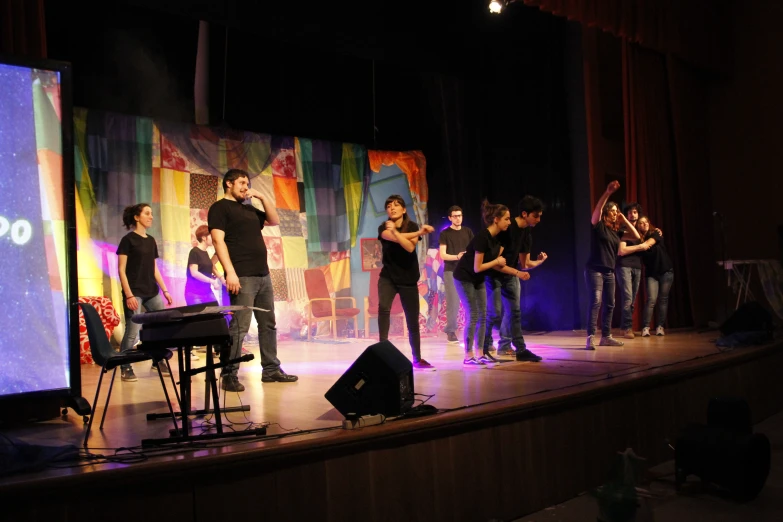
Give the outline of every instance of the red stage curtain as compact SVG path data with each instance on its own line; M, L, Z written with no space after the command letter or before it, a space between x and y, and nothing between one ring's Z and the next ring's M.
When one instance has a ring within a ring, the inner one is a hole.
M32 58L46 58L46 39L44 9L44 0L0 0L0 53L11 55L17 55Z
M674 54L695 65L716 71L728 71L730 24L730 3L726 0L523 0L524 4L576 21L587 27L595 27L654 50Z
M665 243L674 264L675 278L669 305L669 325L673 327L706 324L712 311L713 301L712 276L714 272L713 233L710 208L711 203L706 136L706 84L695 71L673 56L646 49L626 41L623 45L623 93L624 101L627 198L640 202L654 225L663 230ZM636 310L642 311L644 300L640 299Z

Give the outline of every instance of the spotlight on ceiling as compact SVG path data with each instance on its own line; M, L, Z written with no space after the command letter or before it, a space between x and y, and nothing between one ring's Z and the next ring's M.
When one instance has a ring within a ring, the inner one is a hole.
M489 3L489 9L490 13L494 14L498 14L501 13L505 3L503 0L491 0Z

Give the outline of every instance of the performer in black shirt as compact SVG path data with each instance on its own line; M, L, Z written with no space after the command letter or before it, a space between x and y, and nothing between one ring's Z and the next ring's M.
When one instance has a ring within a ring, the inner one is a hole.
M614 308L615 290L614 270L620 243L618 232L621 224L630 230L636 240L640 240L639 234L620 211L616 203L607 201L610 195L620 187L619 181L612 181L595 206L591 219L591 231L590 254L586 264L585 275L590 301L587 320L587 333L586 350L595 350L594 334L595 335L599 310L603 301L602 337L600 342L601 346L622 346L624 343L613 338L611 331L611 321Z
M208 225L218 258L225 272L226 286L229 292L232 305L252 306L270 311L252 310L257 320L262 371L262 382L295 382L299 377L284 373L277 356L276 322L274 312L274 293L267 261L267 251L261 232L264 227L279 225L279 219L275 206L257 190L250 188L248 173L238 169L230 169L223 178L224 198L214 203L208 211ZM251 323L251 310L240 310L234 313L229 328L232 338L232 346L229 359L240 358L242 343ZM222 388L228 391L244 391L244 386L238 380L238 363L224 367L221 374ZM243 203L253 197L259 199L264 208L264 212Z
M615 273L616 277L616 282L620 290L622 311L621 318L621 328L626 339L634 339L633 326L633 317L636 299L640 283L642 266L641 253L644 249L635 238L631 230L624 228L620 230L621 237ZM633 202L627 205L625 209L625 214L629 223L634 227L642 211L641 204Z
M458 262L464 254L468 245L474 236L472 230L462 226L463 214L462 209L457 206L451 206L448 211L448 218L451 222L451 226L440 232L439 245L440 258L444 261L443 280L446 299L447 323L444 331L447 335L448 343L455 343L459 342L456 336L457 326L457 320L460 303L454 281L453 274Z
M409 219L404 199L398 195L391 195L386 199L385 208L389 219L378 227L378 238L381 242L383 254L383 267L379 275L378 286L379 309L378 313L379 336L381 341L387 340L390 326L390 311L395 295L399 293L406 320L412 353L413 367L420 370L435 370L427 360L421 358L419 320L419 297L417 285L420 277L420 272L416 250L419 237L431 233L434 229L429 225L423 225L420 230L418 225Z
M527 349L522 332L521 323L520 294L520 280L530 280L530 275L527 271L537 267L547 259L547 255L541 252L535 261L530 259L532 244L532 229L540 222L544 204L540 199L526 195L518 204L518 215L512 219L507 230L497 235L503 249L502 255L506 260L505 271L496 269L487 272L486 280L487 302L487 330L484 343L484 356L490 359L494 359L490 352L492 345L492 328L497 327L500 331L500 339L497 351L498 355L514 355L518 361L538 362L542 358ZM511 348L512 343L515 348L515 353Z
M159 292L163 288L163 294L168 304L172 304L173 300L166 287L156 263L158 256L157 244L154 238L145 233L153 224L153 215L151 207L144 202L125 208L123 212L123 224L130 232L121 239L116 252L118 259L118 270L122 291L125 329L121 345L121 352L132 350L136 343L141 326L130 320L135 313L162 310L165 306ZM137 381L131 365L122 365L121 370L121 380L129 382ZM162 364L159 369L168 371L168 367Z
M487 295L484 280L487 271L497 267L506 267L506 259L501 255L503 248L497 236L508 228L511 220L508 208L504 205L491 204L485 199L482 205L482 214L487 228L480 231L468 245L466 252L458 262L454 277L461 302L469 318L463 332L465 353L463 365L467 367L482 366L496 362L483 354L486 314L486 301Z
M674 277L672 262L666 250L660 231L652 227L647 216L641 216L637 222L637 227L650 249L641 255L645 266L645 273L647 284L647 300L643 316L643 322L642 337L650 336L650 325L657 300L658 308L656 335L661 336L665 335L664 327L667 316L669 296Z

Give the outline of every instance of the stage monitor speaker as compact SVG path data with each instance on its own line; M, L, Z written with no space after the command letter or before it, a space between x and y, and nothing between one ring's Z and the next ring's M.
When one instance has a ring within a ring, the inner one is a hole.
M763 306L756 301L750 301L743 304L721 325L720 330L723 335L730 335L737 332L757 332L766 331L771 332L773 328L772 316Z
M382 341L367 348L327 392L324 396L344 417L381 414L387 417L399 416L411 408L414 401L414 380L412 363L390 341Z

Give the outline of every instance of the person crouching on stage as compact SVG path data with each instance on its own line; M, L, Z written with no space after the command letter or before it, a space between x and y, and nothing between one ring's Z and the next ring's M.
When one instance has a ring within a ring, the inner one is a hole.
M599 344L603 346L623 346L624 342L612 338L611 324L615 301L615 280L614 271L621 240L618 231L623 224L638 242L640 237L636 228L631 225L614 202L607 202L609 196L621 186L618 181L612 181L595 206L591 218L590 254L585 267L585 276L590 302L588 310L586 350L595 350L595 335L599 311L603 301L602 337Z
M404 200L398 195L390 195L384 204L389 219L378 227L378 238L381 242L383 267L379 275L378 286L378 296L379 300L378 317L379 335L380 341L388 340L390 325L390 311L395 296L399 293L406 321L412 353L413 367L420 370L434 370L433 366L421 357L419 318L420 308L417 284L420 277L420 271L416 249L419 237L433 232L434 228L429 225L422 225L421 230L416 223L409 218Z
M454 273L454 277L460 300L469 318L463 333L465 354L462 366L471 367L482 366L495 362L483 354L487 309L485 282L486 271L498 267L502 268L506 266L506 259L500 255L503 249L497 235L508 229L510 222L510 211L505 205L496 205L484 200L482 204L482 214L487 227L479 232L469 244Z
M649 220L646 216L640 216L637 222L637 227L649 248L642 256L642 260L645 266L645 271L647 286L647 299L643 314L643 322L642 337L650 337L650 325L657 300L658 306L657 328L655 334L660 337L665 335L664 327L667 316L669 296L674 277L672 261L666 250L659 230L652 227Z
M153 215L151 207L144 202L125 208L123 212L123 225L130 231L121 240L117 249L119 277L122 289L125 329L121 344L121 352L132 350L137 341L141 325L134 323L131 319L135 313L162 310L165 306L160 294L160 289L168 304L172 304L173 300L164 283L156 263L158 256L157 244L154 238L146 233L153 223ZM122 365L121 370L121 380L128 382L137 381L131 365ZM164 364L160 366L160 371L167 372L169 368ZM153 365L152 370L159 369Z

